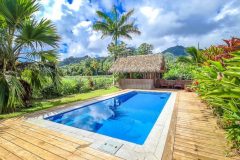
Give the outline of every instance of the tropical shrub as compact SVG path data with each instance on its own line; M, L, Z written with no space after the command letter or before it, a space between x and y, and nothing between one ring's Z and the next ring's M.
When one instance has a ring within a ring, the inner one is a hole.
M165 58L167 71L164 73L163 78L167 80L175 80L179 79L184 80L189 80L193 79L193 75L192 71L197 67L191 63L188 62L190 61L185 62L179 61L179 59L172 54L168 53L169 54L165 54Z
M45 87L41 90L41 94L43 98L47 99L54 98L61 96L61 94L60 94L58 89L52 84L50 84L50 85Z
M219 59L209 60L207 62L208 65L205 65L196 69L194 76L195 81L194 86L196 91L206 103L214 109L214 113L220 118L220 123L223 128L227 130L227 139L231 142L233 147L239 152L240 146L240 51L236 51L231 53L228 53L231 58L228 57L228 59L222 58L221 60L217 61Z
M46 83L46 84L41 91L40 96L38 93L34 93L37 94L33 97L38 98L53 98L61 96L74 94L79 93L83 93L88 92L92 90L100 89L104 89L108 88L112 86L112 80L113 82L112 76L95 76L89 77L73 76L69 76L67 77L63 77L61 83L58 88L54 87L53 84L49 83Z
M195 66L188 64L180 63L176 63L175 65L170 68L167 72L164 73L163 78L167 80L192 80L193 78L193 74L192 72L195 68Z

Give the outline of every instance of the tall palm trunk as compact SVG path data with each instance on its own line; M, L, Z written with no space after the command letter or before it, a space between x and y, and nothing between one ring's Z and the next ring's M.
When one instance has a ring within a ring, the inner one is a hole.
M114 57L114 61L116 61L116 60L118 56L117 57L118 54L115 50ZM115 45L117 48L118 43L118 39L116 37L115 41Z
M7 62L5 58L3 60L3 75L5 75L7 67Z

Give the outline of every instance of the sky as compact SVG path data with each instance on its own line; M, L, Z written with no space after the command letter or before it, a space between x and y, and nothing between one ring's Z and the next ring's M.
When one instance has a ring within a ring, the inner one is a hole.
M199 43L201 48L205 48L211 45L218 45L223 43L221 39L228 39L233 36L240 37L240 0L40 0L42 6L40 11L37 16L39 18L46 18L51 19L56 26L58 32L61 37L60 50L61 59L72 56L77 57L81 57L87 55L93 57L108 56L107 47L110 42L111 44L111 38L101 39L101 32L97 32L92 29L92 26L98 18L95 11L100 10L108 13L114 4L123 14L131 9L135 10L134 14L132 18L135 22L141 32L141 35L134 35L132 40L120 39L130 46L132 47L136 47L143 43L151 43L154 47L154 52L160 52L170 47L178 45L182 45L186 47L195 46Z

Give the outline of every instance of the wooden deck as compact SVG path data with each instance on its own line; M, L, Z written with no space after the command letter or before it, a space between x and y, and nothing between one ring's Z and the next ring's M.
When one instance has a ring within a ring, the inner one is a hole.
M7 120L0 123L0 160L18 160L22 159L27 160L84 160L119 160L120 158L115 157L111 155L93 149L89 147L89 143L79 140L45 129L38 127L23 121L22 119L15 119L11 120Z
M182 91L180 91L177 99L175 111L175 116L173 120L171 133L169 137L168 144L169 148L167 148L164 160L165 159L186 160L215 160L240 159L239 157L231 158L226 158L225 155L226 142L224 136L224 131L217 127L216 120L213 116L210 110L206 109L205 105L199 100L195 94ZM114 160L118 160L119 158L96 150L89 147L89 143L84 141L78 140L50 130L36 126L26 122L21 118L16 119L11 119L3 121L0 121L0 160L16 160L20 159L33 160L37 159L46 160Z
M195 93L186 92L181 90L179 93L176 107L177 111L177 115L175 123L173 128L175 129L173 138L172 157L171 159L178 160L225 160L236 159L240 160L240 157L236 157L228 158L225 156L227 153L227 148L224 131L217 126L217 122L216 117L214 117L211 110L207 108L205 104L202 103Z

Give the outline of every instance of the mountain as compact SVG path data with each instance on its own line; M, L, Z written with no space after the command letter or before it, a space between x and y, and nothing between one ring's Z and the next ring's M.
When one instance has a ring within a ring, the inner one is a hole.
M99 57L91 58L90 56L86 55L87 56L79 57L73 57L73 56L66 58L61 61L60 60L59 66L64 66L73 64L80 63L80 62L85 60L89 58L90 59L94 59L98 61L102 61L106 59L108 57Z
M180 56L187 55L186 51L185 50L186 48L182 46L178 46L180 45L172 47L171 47L163 51L162 53L171 53L175 55L176 56Z
M60 61L59 65L62 66L69 65L70 64L79 63L79 62L88 58L91 58L89 56L79 57L71 57L73 56L63 59L65 60Z

